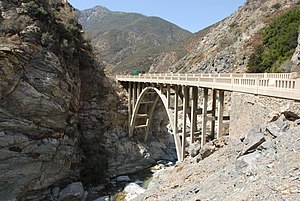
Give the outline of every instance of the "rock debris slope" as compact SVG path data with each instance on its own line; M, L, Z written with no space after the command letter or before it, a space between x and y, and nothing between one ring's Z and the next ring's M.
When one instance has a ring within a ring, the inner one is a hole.
M224 137L225 147L221 148L224 144L217 143L219 147L215 153L208 157L198 161L198 156L188 159L183 163L172 169L167 171L163 171L154 177L154 183L150 185L150 189L143 195L135 199L136 200L220 200L300 200L300 168L299 163L300 147L300 120L298 115L287 112L274 117L271 123L257 126L245 133L241 133L239 138Z

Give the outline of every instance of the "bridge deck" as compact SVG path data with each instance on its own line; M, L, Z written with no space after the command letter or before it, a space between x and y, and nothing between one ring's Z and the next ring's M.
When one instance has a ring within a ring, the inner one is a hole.
M300 79L297 73L275 73L245 74L175 74L170 73L166 74L146 74L137 76L125 75L120 75L116 76L117 81L135 82L146 83L169 84L174 85L191 86L195 86L203 88L208 88L236 92L246 93L265 96L296 100L300 100Z

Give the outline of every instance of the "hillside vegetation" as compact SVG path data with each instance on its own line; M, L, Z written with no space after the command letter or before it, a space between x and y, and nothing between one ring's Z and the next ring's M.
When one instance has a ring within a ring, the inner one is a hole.
M162 48L165 49L175 42L182 40L192 35L191 33L169 22L157 17L149 17L136 13L114 12L100 6L94 8L85 10L79 12L79 20L83 27L88 37L93 43L97 53L98 58L104 62L108 71L120 71L125 69L129 71L143 65L143 69L149 69L153 62L157 51L153 51L153 48L166 45L167 46ZM141 57L139 51L143 51L147 54L146 58ZM140 56L131 58L136 54ZM121 62L126 61L125 64ZM127 61L129 58L130 62Z
M251 55L249 59L248 68L248 72L253 72L257 73L262 72L282 72L281 64L286 61L290 60L297 46L298 32L300 24L300 8L294 8L282 14L272 21L271 24L264 28L261 34L262 36L262 44L256 47L255 51Z

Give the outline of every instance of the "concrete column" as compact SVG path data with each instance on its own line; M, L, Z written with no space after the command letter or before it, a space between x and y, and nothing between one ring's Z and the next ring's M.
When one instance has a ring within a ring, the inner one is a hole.
M185 153L186 137L186 131L187 125L186 127L187 117L188 101L188 92L189 88L188 86L184 86L183 89L183 128L182 139L182 143L181 158L184 159L185 157Z
M223 124L223 119L224 103L224 92L223 90L219 90L219 94L218 109L218 123L217 138L218 139L222 136Z
M170 84L167 84L167 106L169 110L170 108Z
M132 108L134 109L136 102L137 95L136 84L137 83L133 82L133 86L132 91L133 89L132 96L132 101L133 99L132 104Z
M190 135L191 143L195 142L194 141L194 135L196 130L197 116L196 112L198 103L198 87L192 87L192 96L191 113L191 126Z
M179 97L181 100L182 102L183 99L182 98L183 94L182 96L183 92L183 86L179 85L178 87L178 91Z
M182 158L182 144L181 144L178 132L178 113L179 97L179 87L180 86L176 85L174 87L175 94L174 111L174 131L175 142L177 153L178 161L182 162L184 158Z
M206 133L207 125L206 127L207 123L207 111L208 95L208 89L206 88L204 88L203 106L202 113L202 130L201 143L201 147L203 147L206 142Z
M132 95L132 84L130 81L128 84L128 120L129 120L128 124L129 122L128 126L129 128L130 124L132 111L131 103Z
M191 120L191 116L190 103L190 88L191 87L187 86L188 90L187 88L187 93L186 97L187 101L186 99L187 103L187 111L189 120Z
M215 119L216 115L216 90L214 89L211 91L213 92L212 103L212 119L213 119L211 123L211 139L214 139L215 137L215 121L216 117Z
M174 86L175 96L174 111L174 125L175 131L173 131L175 136L177 133L178 135L178 107L179 93L179 89L178 85L176 85Z
M164 85L163 84L159 84L160 89L161 93L163 93L163 89Z
M137 98L138 98L141 92L141 83L139 81L137 84Z

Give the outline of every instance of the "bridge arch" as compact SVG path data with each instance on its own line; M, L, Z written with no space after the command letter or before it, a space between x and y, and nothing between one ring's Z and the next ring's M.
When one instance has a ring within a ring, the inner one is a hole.
M167 113L171 126L175 143L177 156L178 160L181 161L183 160L181 154L180 155L181 147L181 141L178 133L174 123L174 117L173 112L172 110L168 108L168 101L166 96L158 89L154 87L145 87L137 98L136 103L135 103L131 117L129 131L129 138L133 137L133 133L136 126L136 120L139 116L138 112L142 104L145 99L146 94L152 93L156 95L152 103L151 108L148 112L148 114L143 116L147 116L148 120L147 118L146 124L141 126L146 128L145 138L144 138L146 142L148 139L149 131L153 117L153 114L156 106L159 99L161 100Z

